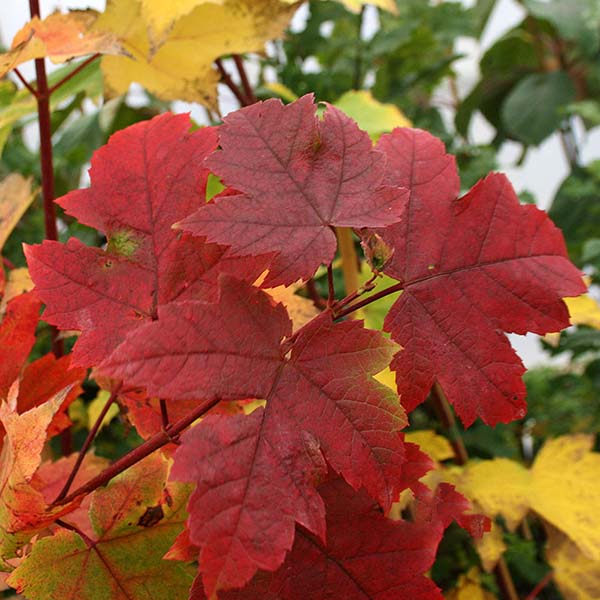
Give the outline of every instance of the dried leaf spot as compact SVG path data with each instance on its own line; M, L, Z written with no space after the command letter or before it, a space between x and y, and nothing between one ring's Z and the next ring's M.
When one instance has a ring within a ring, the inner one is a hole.
M115 232L111 235L108 245L108 251L120 255L130 258L140 246L140 240L135 237L134 233L130 230L123 229Z
M159 522L164 518L164 514L163 509L161 504L154 506L148 507L145 512L138 521L138 526L147 527L151 527L155 525Z

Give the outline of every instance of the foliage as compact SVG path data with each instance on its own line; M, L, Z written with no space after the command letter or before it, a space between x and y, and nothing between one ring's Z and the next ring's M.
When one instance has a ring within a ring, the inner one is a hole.
M594 288L600 274L597 162L583 163L573 123L598 126L600 15L592 0L523 1L525 19L486 50L475 88L462 95L454 71L458 37L480 38L496 2L484 0L467 9L461 3L381 0L368 8L353 0L305 2L306 20L282 36L299 4L290 0L177 0L168 7L155 0L109 1L106 10L34 15L0 59L1 74L18 73L22 88L8 79L0 81L0 243L6 272L0 270L0 419L3 423L0 489L0 558L10 586L28 598L375 598L456 598L592 598L598 595L597 453L600 323ZM505 140L536 146L557 132L571 168L549 211L566 239L525 192L518 196L504 175L488 175ZM575 356L574 366L525 370L505 335L532 331L542 335L548 352ZM68 63L44 80L26 82L17 69L22 62L45 57ZM172 99L204 104L207 127L172 112ZM488 145L473 144L470 125L478 111L495 129ZM242 108L221 119L217 83L227 86ZM25 133L38 112L42 162ZM145 87L134 103L126 93L133 81ZM53 188L57 198L59 234L53 233ZM89 186L78 189L90 160ZM440 102L440 86L446 86L452 99ZM367 15L379 23L366 35Z

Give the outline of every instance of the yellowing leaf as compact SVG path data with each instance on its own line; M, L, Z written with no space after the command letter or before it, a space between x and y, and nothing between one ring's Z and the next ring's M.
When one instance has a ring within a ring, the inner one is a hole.
M173 25L158 42L149 38L147 25L143 17L141 4L136 0L109 0L106 11L98 20L97 28L113 30L132 57L114 56L104 56L102 66L107 86L115 94L125 93L132 82L137 82L156 95L166 100L177 99L199 102L209 106L216 106L216 85L220 77L212 66L214 60L225 54L262 51L266 41L279 37L289 22L296 5L282 4L279 0L224 0L222 4L207 2L200 4L190 13L178 20Z
M486 572L491 572L495 567L502 555L507 549L503 539L502 528L493 521L489 532L485 532L480 540L474 540L474 544L481 561L482 566Z
M468 464L456 482L458 490L472 500L476 501L486 515L493 517L499 515L503 516L510 530L514 530L529 510L530 502L529 492L531 485L531 475L528 470L521 465L511 460L503 458Z
M345 6L350 11L358 13L364 5L369 4L388 11L395 14L397 11L395 0L370 0L369 2L358 0L336 0Z
M546 554L546 559L553 569L553 578L560 591L566 600L595 600L600 597L600 561L591 560L582 553L578 546L571 541L568 537L553 527L549 527Z
M584 325L600 329L600 306L594 298L587 293L578 297L565 299L569 311L571 324Z
M275 299L275 301L283 303L293 323L294 332L299 329L319 314L320 311L315 307L312 301L296 294L295 291L300 287L297 285L287 286L280 286L264 290Z
M10 234L34 199L36 192L31 190L31 179L25 178L19 174L14 173L9 175L0 182L0 252Z
M481 587L479 572L477 568L473 566L468 573L460 576L458 580L457 587L444 595L447 600L495 600L495 596Z
M407 432L405 439L408 442L418 444L423 451L436 461L443 461L454 457L454 452L450 443L446 437L437 434L434 430L422 430L418 431Z
M298 96L290 88L279 82L271 82L269 83L265 83L263 87L264 87L279 97L287 102L292 102L298 99Z
M4 294L0 303L0 317L5 313L8 302L18 296L33 289L34 285L30 277L28 269L24 267L20 268L16 268L9 271L6 283L4 290Z
M411 121L394 104L384 104L375 99L370 91L361 90L347 92L336 101L335 105L358 123L359 127L366 131L374 141L383 133L392 131L395 127L412 127Z
M96 396L88 406L87 413L87 425L88 429L91 429L99 416L111 394L108 390L100 390ZM113 418L119 414L119 408L117 404L113 402L103 419L100 428L108 425Z
M98 12L91 10L85 11L73 11L67 14L55 13L43 20L35 17L18 32L13 40L10 51L0 55L0 77L24 62L35 58L48 57L55 63L63 62L73 57L96 53L109 54L123 54L123 48L113 33L109 31L95 31L91 30L98 16Z
M514 529L530 508L544 519L568 535L588 557L594 560L600 560L600 514L597 509L600 504L600 454L592 452L594 437L589 435L570 435L547 441L530 470L515 462L507 459L498 459L468 464L459 476L454 479L458 489L477 504L485 514L491 517L502 515L510 529Z
M174 484L165 487L169 463L159 454L154 454L117 477L104 488L96 491L93 495L89 512L90 535L85 539L73 531L59 528L51 535L37 541L29 555L9 577L8 583L31 600L46 600L50 598L75 598L79 600L147 598L165 599L186 597L196 569L186 564L162 559L182 529L186 517L185 504L190 488Z

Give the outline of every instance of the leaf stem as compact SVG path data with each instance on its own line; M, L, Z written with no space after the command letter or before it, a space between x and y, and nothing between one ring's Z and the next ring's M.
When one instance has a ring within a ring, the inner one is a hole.
M436 382L431 391L430 400L435 411L453 447L455 454L455 462L460 465L466 464L469 459L468 453L461 435L457 427L455 418L451 408L440 385ZM514 583L507 565L503 557L500 558L494 570L495 577L503 597L507 600L519 600Z
M73 525L64 521L61 519L57 519L55 522L56 524L65 529L72 531L80 536L88 547L88 548L92 548L95 546L95 542L84 533L80 529Z
M36 98L38 98L38 91L34 88L29 83L24 77L21 73L18 68L14 67L13 71L17 77L27 90Z
M113 390L89 432L80 451L76 461L62 489L54 502L56 503L66 496L70 488L75 477L79 470L87 452L91 445L110 407L115 401L122 386L122 381L119 381Z
M337 307L333 307L333 318L338 319L343 317L378 300L391 294L404 289L404 284L400 282L391 286L364 299L341 310L336 310Z
M214 398L203 402L187 415L174 423L166 430L162 430L132 451L125 455L95 477L65 497L55 501L53 505L67 504L79 496L88 494L107 483L116 476L168 443L172 443L175 436L176 436L217 404L221 398Z
M164 399L159 399L160 410L163 429L167 430L170 424L169 421L168 410L166 402Z
M328 293L327 308L331 308L335 301L335 294L333 274L333 268L331 263L327 265L328 288Z
M554 575L554 571L549 571L537 584L531 592L527 596L524 600L536 600L540 592L549 584L552 579Z
M225 69L221 59L216 59L215 63L220 73L222 82L229 88L236 98L242 107L252 104L246 99Z
M7 258L3 256L2 257L2 261L4 265L5 266L10 270L12 270L16 268L16 264L15 266L14 263Z
M239 74L242 85L248 104L253 104L257 102L257 99L255 95L252 87L249 81L242 57L238 54L234 54L233 57L237 70Z
M47 93L50 97L55 91L80 72L86 67L102 55L100 53L96 53L90 57L80 64L62 79L54 85L48 89Z

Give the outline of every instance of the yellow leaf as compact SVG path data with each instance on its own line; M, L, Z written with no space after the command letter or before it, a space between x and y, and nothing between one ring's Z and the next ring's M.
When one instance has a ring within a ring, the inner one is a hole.
M275 301L283 303L293 323L293 330L296 331L306 324L320 313L311 300L298 295L294 292L301 286L297 285L288 286L280 286L263 290L275 299Z
M492 518L498 515L503 516L510 530L514 530L528 511L530 503L529 493L531 482L531 475L525 467L511 460L503 458L478 462L468 463L456 481L457 489L470 499L476 501L484 513Z
M474 544L481 561L482 566L486 572L491 572L495 567L502 555L507 549L503 539L502 528L492 521L491 530L484 533L482 538L478 540L474 540Z
M110 396L110 392L106 390L100 390L94 399L89 403L87 410L87 428L91 429L99 417L101 412ZM100 428L104 427L109 424L112 419L117 416L119 412L119 408L116 403L112 403L102 421Z
M591 560L581 553L580 549L565 535L553 527L549 527L546 554L546 559L553 569L553 578L560 591L566 600L594 600L600 597L600 561Z
M216 86L220 76L212 66L214 60L225 54L240 53L263 50L265 42L281 36L296 7L290 4L283 4L278 0L224 0L222 4L207 2L198 5L190 13L176 21L160 40L154 40L149 37L147 24L143 18L141 4L136 0L108 0L106 12L97 21L96 28L114 31L132 58L121 56L107 56L103 58L102 67L108 89L115 94L125 93L132 82L137 82L154 94L165 100L177 99L198 102L212 107L216 107ZM169 11L169 5L162 4Z
M34 285L31 279L27 268L23 267L10 270L4 290L4 294L0 303L0 315L4 314L6 310L6 306L11 299L33 289Z
M370 0L369 2L358 0L336 0L345 6L350 11L358 13L361 9L363 5L368 4L372 5L390 12L396 14L397 10L395 0Z
M0 182L0 252L2 249L7 239L33 200L37 191L32 191L31 186L31 179L27 179L20 175L15 173L10 175Z
M423 451L436 461L443 461L454 457L454 452L450 443L446 437L437 434L434 430L422 430L418 431L407 432L405 439L408 442L418 444Z
M547 442L538 454L532 468L528 470L518 463L507 459L497 459L468 464L454 480L458 489L477 504L486 515L493 517L500 515L504 517L510 529L515 529L530 508L569 536L588 557L594 560L600 560L600 479L600 454L593 452L594 436L580 434L561 437Z
M597 509L600 505L600 454L592 452L595 436L579 434L581 435L563 436L547 442L537 456L532 471L531 507L545 519L560 529L572 539L586 555L595 560L600 560L600 513Z
M348 91L336 101L335 105L358 123L359 127L366 131L375 142L382 133L391 131L397 127L412 127L411 121L394 104L384 104L375 99L369 91Z
M0 55L0 77L24 62L37 58L48 57L55 63L63 62L74 57L97 53L108 54L121 54L125 51L113 33L109 31L90 30L98 18L98 12L91 10L75 11L64 14L56 12L42 21L36 16L22 28L14 37L10 51Z
M479 572L477 568L473 567L467 573L460 576L457 583L457 587L444 595L447 600L495 600L495 596L481 587Z
M269 83L265 83L263 87L274 93L274 94L287 102L292 102L298 99L298 96L289 88L283 84L279 82L273 82Z
M594 298L587 293L578 297L564 299L569 311L571 324L586 325L600 330L600 306Z

